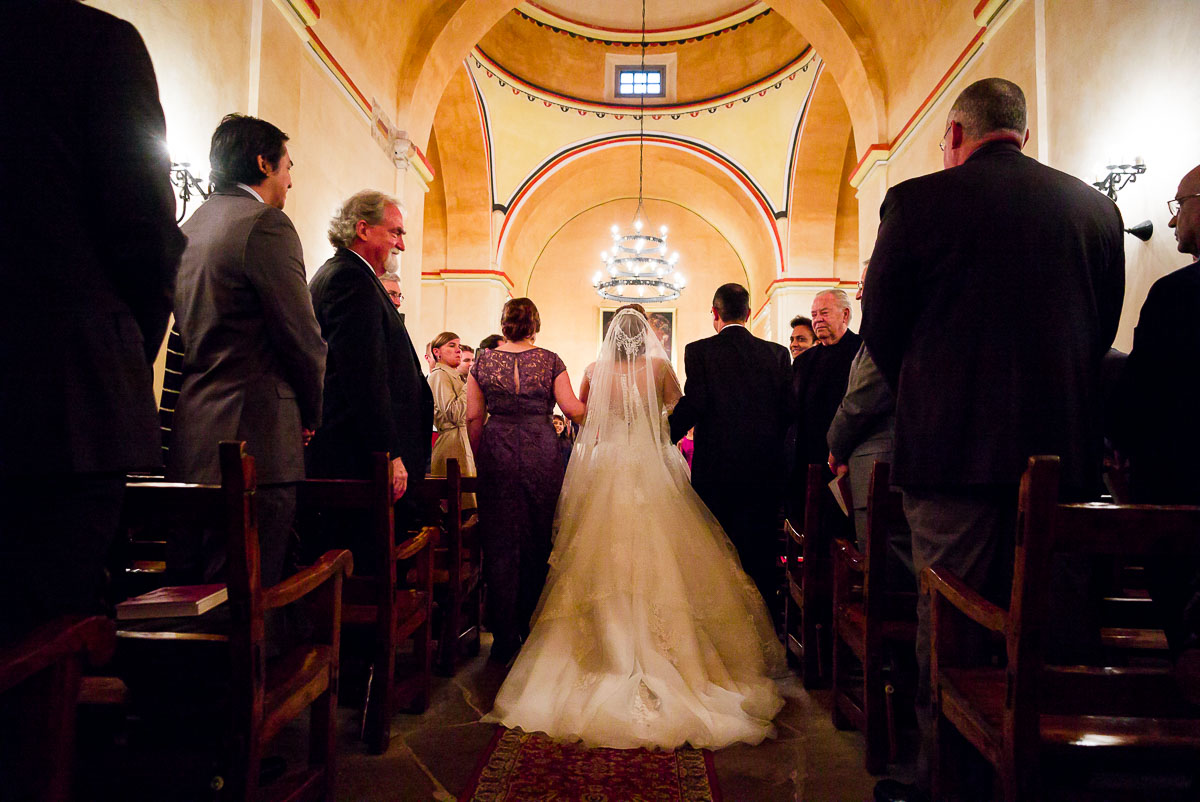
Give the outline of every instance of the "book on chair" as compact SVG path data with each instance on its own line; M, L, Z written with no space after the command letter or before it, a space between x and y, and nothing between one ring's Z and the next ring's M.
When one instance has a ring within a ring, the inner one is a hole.
M164 587L129 599L116 605L117 620L125 620L190 616L201 615L226 601L228 597L226 584L207 584L205 585L173 586Z

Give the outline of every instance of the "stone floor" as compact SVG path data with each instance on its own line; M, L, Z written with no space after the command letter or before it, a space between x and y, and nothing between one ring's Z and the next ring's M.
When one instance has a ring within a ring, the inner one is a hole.
M489 710L506 670L486 661L487 645L477 659L461 667L454 678L437 678L430 708L421 716L399 714L393 719L392 742L386 755L370 756L357 736L359 721L353 710L343 708L338 771L338 800L412 802L431 800L453 802L465 788L494 732L494 726L479 723L479 718ZM863 741L860 733L835 731L830 721L830 696L828 691L804 691L797 678L789 678L780 685L787 702L776 720L778 736L757 746L734 746L715 752L715 763L725 802L792 802L796 800L870 800L875 779L863 769ZM285 751L303 755L305 733L302 729L283 734ZM911 773L911 767L898 767L902 775Z

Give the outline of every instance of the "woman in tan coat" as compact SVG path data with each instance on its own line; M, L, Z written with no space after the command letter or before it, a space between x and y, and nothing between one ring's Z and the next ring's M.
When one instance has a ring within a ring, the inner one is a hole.
M457 371L461 358L460 338L454 332L443 332L432 341L430 350L435 362L428 378L434 401L434 422L439 434L432 453L430 472L431 476L446 476L446 460L457 459L463 476L474 476L476 472L474 457L466 431L466 392L464 379ZM463 509L476 508L475 494L463 494Z

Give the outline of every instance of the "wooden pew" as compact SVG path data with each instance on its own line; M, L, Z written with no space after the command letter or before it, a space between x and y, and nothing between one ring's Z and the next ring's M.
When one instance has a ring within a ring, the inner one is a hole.
M74 616L59 619L41 626L23 640L0 649L0 772L4 777L0 797L63 802L72 798L76 710L84 665L97 666L106 663L112 656L115 642L113 622L102 616Z
M789 659L799 666L804 687L809 689L823 686L829 682L831 662L832 584L831 542L825 515L833 502L826 484L826 466L813 464L808 466L803 531L797 531L790 521L785 521L787 588L784 613L784 630Z
M853 726L863 732L866 742L865 765L870 774L881 774L897 757L897 705L912 708L915 679L916 593L910 588L888 587L889 534L905 524L901 495L890 488L890 465L876 461L872 472L867 509L866 551L861 553L851 542L840 538L835 542L833 592L834 596L832 677L833 697L833 723L842 730ZM884 669L890 665L892 674L885 677Z
M934 799L953 795L955 768L944 749L958 732L996 768L998 784L1005 800L1056 798L1046 789L1052 770L1064 765L1110 768L1113 759L1176 760L1183 771L1194 775L1200 758L1200 709L1186 704L1168 667L1045 666L1042 656L1043 623L1051 616L1072 616L1072 610L1048 609L1047 598L1052 556L1060 554L1169 558L1196 561L1200 556L1200 507L1058 503L1059 462L1057 457L1033 457L1021 483L1013 588L1008 611L988 602L950 572L927 568L921 579L932 601L932 692L939 744L933 767ZM961 635L969 622L1004 637L1007 667L969 666L960 656Z
M462 494L477 492L476 477L462 477L457 459L448 459L446 469L447 477L427 477L417 490L422 510L423 520L436 523L443 532L435 556L434 589L440 622L438 638L437 670L440 675L452 676L456 670L459 657L479 654L482 593L481 550L477 518L463 521Z
M223 798L242 800L332 800L335 786L336 707L343 577L351 574L352 558L348 551L328 551L313 565L269 588L260 587L256 508L254 502L256 483L253 458L245 455L243 442L220 443L221 486L157 482L134 482L127 485L123 521L134 526L158 524L221 527L228 535L227 573L229 626L225 634L158 631L141 627L118 633L118 650L129 646L143 662L162 651L198 643L228 649L230 733L224 762L227 770L215 785L223 787ZM309 765L264 788L258 787L264 749L286 724L311 708ZM313 640L299 645L268 662L263 614L302 600L307 601L314 631Z
M374 553L371 565L381 567L375 575L357 574L346 579L341 621L343 626L369 628L372 648L364 709L364 736L371 752L379 755L387 750L390 740L390 720L399 708L423 713L428 703L431 689L432 659L433 549L440 533L434 527L425 527L397 542L391 493L393 469L388 453L372 454L372 479L364 480L307 479L299 486L297 526L302 538L320 528L320 515L356 512L373 533L367 541ZM413 643L413 660L407 666L397 660L397 650L409 638Z

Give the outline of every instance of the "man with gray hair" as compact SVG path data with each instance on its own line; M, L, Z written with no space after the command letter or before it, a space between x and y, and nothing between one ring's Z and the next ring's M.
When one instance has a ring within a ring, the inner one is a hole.
M826 464L829 452L826 441L827 432L845 392L851 365L862 342L861 338L848 328L852 316L850 300L844 290L831 288L818 292L813 301L811 311L813 328L819 344L801 353L793 362L793 383L796 401L797 442L796 447L796 471L801 478L807 474L807 464Z
M372 452L389 452L394 469L393 500L404 498L411 478L421 478L430 455L433 414L432 395L420 369L420 362L405 327L380 279L396 264L398 254L404 250L404 220L398 201L380 192L365 189L348 198L331 221L327 237L337 251L317 272L309 286L316 316L329 349L324 391L324 419L309 447L310 475L328 478L370 478ZM411 510L407 502L397 506L397 529L401 531ZM345 542L355 551L356 566L367 556L366 543Z
M1032 454L1059 455L1064 495L1072 499L1093 498L1099 487L1102 443L1099 426L1099 368L1117 328L1125 288L1122 218L1112 201L1086 184L1020 153L1028 137L1024 96L1018 85L993 77L967 86L951 107L941 139L945 171L908 180L889 189L881 208L881 220L863 294L863 335L872 358L896 394L895 456L892 479L902 489L917 572L931 566L947 569L991 601L1006 604L1010 591L1019 480ZM935 743L929 707L930 610L927 596L918 603L919 719L922 733L917 790L886 780L876 787L876 799L910 799L929 792L928 764ZM1058 602L1063 615L1046 624L1058 626L1082 616ZM987 786L986 771L962 770ZM1069 585L1056 580L1051 592L1062 594ZM1056 636L1055 648L1078 645Z

